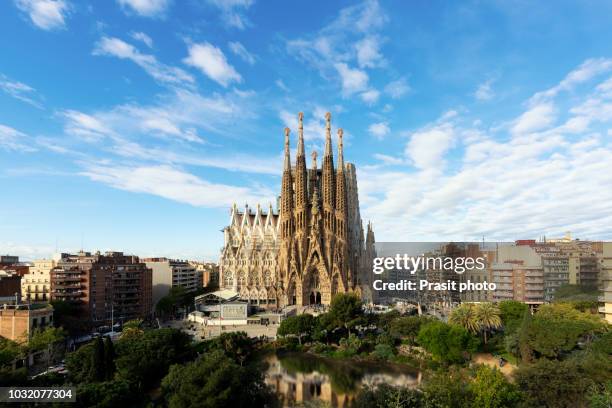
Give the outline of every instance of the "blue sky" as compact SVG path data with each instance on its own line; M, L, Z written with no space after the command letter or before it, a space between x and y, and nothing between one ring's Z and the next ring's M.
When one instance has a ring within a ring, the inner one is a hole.
M322 150L325 111L332 112L333 128L345 128L345 158L357 164L362 215L373 221L378 239L391 241L537 238L560 235L569 230L581 238L612 239L612 20L612 5L594 1L558 2L553 6L531 2L444 2L440 1L376 2L209 0L123 0L96 2L69 0L12 0L0 2L0 253L13 253L28 259L50 255L57 248L63 251L116 249L144 256L157 255L201 259L215 259L222 244L221 228L227 223L231 202L268 205L279 191L284 126L291 127L295 136L298 111L304 111L307 149Z

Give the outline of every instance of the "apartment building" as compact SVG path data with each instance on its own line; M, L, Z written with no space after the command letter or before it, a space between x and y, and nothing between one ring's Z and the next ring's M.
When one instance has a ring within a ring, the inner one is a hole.
M199 262L191 261L190 264L196 268L196 270L201 272L202 276L202 286L205 287L219 288L219 264L212 262Z
M108 324L113 318L115 322L147 317L151 314L152 304L152 274L150 269L135 256L125 255L121 252L107 252L103 255L98 252L94 254L82 251L74 255L65 254L51 271L51 299L68 301L80 305L84 318L96 325Z
M202 286L202 272L197 270L194 266L186 261L174 260L166 258L146 258L141 260L152 270L152 307L154 307L160 299L168 294L171 288L176 287L181 287L189 291L195 291Z
M22 277L21 284L21 291L23 301L30 301L37 302L50 300L51 282L51 271L56 266L57 262L61 258L63 254L59 254L52 259L43 259L33 261L29 268L29 272Z
M15 303L20 301L21 283L21 277L15 271L0 270L0 304L9 303Z
M517 244L499 246L496 251L496 261L491 265L492 279L496 285L496 289L493 295L493 301L497 302L505 300L516 300L532 305L536 305L544 303L545 299L544 292L544 272L541 255L535 250L531 242L527 243L520 242Z
M600 268L601 278L600 288L602 292L602 296L599 299L599 313L610 323L612 323L612 242L603 242L601 250Z
M0 307L0 336L4 337L17 342L27 342L31 337L33 333L36 329L43 329L53 323L53 307L45 304L30 305L26 304L5 304Z
M16 274L22 276L27 273L28 273L29 269L29 264L20 262L18 256L6 255L0 255L0 271L4 271L11 274Z

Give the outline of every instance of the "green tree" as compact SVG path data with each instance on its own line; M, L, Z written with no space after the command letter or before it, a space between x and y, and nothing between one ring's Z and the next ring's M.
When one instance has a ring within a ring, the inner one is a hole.
M78 386L76 394L77 398L76 407L110 408L121 407L137 407L143 405L143 395L134 392L127 381L111 381L92 383L83 383Z
M512 300L505 300L499 303L500 316L504 327L505 333L511 333L517 330L527 314L529 313L529 309L527 305L521 302Z
M374 349L373 353L372 354L377 358L383 360L388 360L392 359L395 355L395 349L389 345L387 344L377 344Z
M403 387L396 387L386 384L382 384L375 388L367 387L360 391L355 400L352 406L355 408L415 408L423 406L423 400L422 393L417 390Z
M66 332L63 328L48 327L43 330L36 330L32 336L28 344L28 349L32 351L46 351L47 365L48 366L54 361L59 347L59 343L61 343L65 340Z
M71 302L57 300L53 300L49 303L54 307L53 316L54 327L63 327L70 336L79 336L88 333L91 329L91 325L88 319L83 317L83 309L78 304Z
M231 358L242 366L251 355L254 348L252 341L245 332L232 332L228 333L223 333L214 340L218 348L225 352L226 355Z
M612 405L612 381L609 381L601 387L593 386L589 391L588 399L590 408L610 408Z
M557 358L563 353L573 350L576 346L580 338L587 336L591 336L599 330L602 326L587 319L583 320L558 316L554 316L549 313L542 313L538 312L535 316L526 318L518 332L521 358L525 361L530 361L536 357L543 356L549 358Z
M281 336L294 336L298 338L299 344L302 344L302 338L311 334L315 323L315 320L313 316L309 314L303 314L296 316L291 316L282 321L278 329L277 334Z
M424 396L424 407L431 408L473 408L473 398L470 389L467 385L469 380L464 372L452 366L446 371L438 371L429 374L421 388Z
M399 317L392 320L389 325L389 333L396 338L408 339L410 344L414 344L417 336L422 325L431 321L431 318L423 316L410 316L406 317Z
M112 380L115 372L115 353L113 343L109 336L105 337L104 346L105 374L105 378L107 381Z
M345 327L350 335L350 330L358 324L362 322L363 311L361 299L355 293L342 293L334 296L331 303L329 313L333 320L333 324L337 327Z
M16 359L23 354L23 350L22 346L15 342L9 339L0 336L0 366L8 365L12 363Z
M121 337L122 339L126 339L130 337L137 338L141 336L145 331L141 328L143 321L142 319L136 319L125 322L122 328Z
M188 335L176 329L163 328L161 329L145 331L140 337L121 338L115 345L117 357L115 361L118 379L122 379L131 383L136 390L144 390L154 384L167 373L168 368L171 364L183 362L192 357L191 341Z
M521 399L521 395L514 385L510 383L498 369L485 366L480 366L476 372L475 378L469 383L469 387L474 399L474 406L482 408L508 408L516 406Z
M481 330L481 325L477 318L476 311L472 304L461 304L460 306L454 309L449 317L449 323L462 327L468 331L473 334L477 334Z
M417 339L419 344L432 354L433 358L439 361L450 363L462 363L476 348L478 341L472 334L462 327L455 325L450 325L440 321L433 321L422 326Z
M483 333L484 343L485 345L487 342L487 333L494 329L499 329L502 325L502 320L501 320L499 308L493 304L489 302L480 303L475 306L475 317L477 321L481 331Z
M93 366L94 362L95 346L93 342L87 344L70 353L66 357L66 367L69 374L69 380L74 383L89 383L95 381L94 375L95 371Z
M593 379L588 378L580 364L575 361L558 361L542 359L530 365L521 366L514 374L516 384L523 393L526 406L540 407L569 408L586 406L590 388L594 385Z
M184 365L173 365L168 374L162 381L162 391L170 408L193 408L254 407L273 406L275 400L271 392L264 382L261 370L254 366L240 366L220 350L202 355L197 361Z
M92 371L90 377L93 381L98 382L104 381L106 377L106 363L104 349L104 345L103 341L101 337L97 337L93 343L93 349L91 369Z

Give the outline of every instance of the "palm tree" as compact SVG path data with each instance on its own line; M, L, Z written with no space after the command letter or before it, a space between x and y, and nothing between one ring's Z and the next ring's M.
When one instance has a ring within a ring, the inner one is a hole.
M476 306L475 311L476 318L480 325L484 338L484 343L487 344L487 334L490 330L500 328L502 325L502 321L500 315L500 311L498 307L492 303L486 302L488 303L481 303Z
M463 304L458 307L454 309L449 318L449 322L460 326L472 333L475 334L479 332L481 328L481 324L477 318L475 308L470 304Z

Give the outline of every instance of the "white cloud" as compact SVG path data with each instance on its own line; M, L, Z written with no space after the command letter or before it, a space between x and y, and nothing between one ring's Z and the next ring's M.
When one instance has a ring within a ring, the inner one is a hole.
M368 128L368 132L375 137L380 140L381 140L387 135L390 133L390 129L388 123L386 122L377 122L379 123L375 123L371 124Z
M550 103L543 103L534 106L524 113L517 119L512 128L512 132L515 134L521 134L528 133L540 130L552 124L556 118L554 106Z
M406 154L415 166L421 169L430 169L443 167L444 163L443 156L454 145L454 131L452 126L448 123L444 123L430 128L425 128L414 133L411 137L406 147Z
M386 38L378 34L388 19L376 0L368 0L359 4L341 9L336 19L316 32L299 38L288 40L286 44L288 53L317 70L324 79L337 78L342 88L343 96L348 97L357 93L364 93L360 98L367 104L371 104L378 98L379 92L368 87L368 76L367 69L385 66L387 63L381 51L381 45Z
M14 81L2 74L0 74L0 90L1 90L12 97L27 103L42 110L43 106L39 101L40 98L37 93L35 89L28 85L24 83L18 81Z
M134 166L99 164L89 164L81 174L95 181L103 183L115 188L131 192L152 194L173 200L190 204L194 206L214 207L227 208L239 198L248 202L273 202L274 194L270 191L249 187L245 187L214 183L210 182L178 168L167 165L145 166Z
M31 144L27 135L11 127L4 125L0 124L0 148L11 151L19 151L30 152L36 150L30 146Z
M183 70L177 67L168 66L160 62L152 55L142 53L133 46L120 39L112 37L102 37L95 46L93 53L94 55L113 56L122 59L127 59L132 61L142 68L157 81L164 83L186 85L194 82L194 78L189 74Z
M282 90L286 92L290 91L289 90L287 86L285 84L281 79L277 79L275 82L276 85Z
M559 92L564 91L568 91L572 89L577 85L585 82L601 74L612 70L612 59L608 58L593 58L585 61L577 68L569 73L559 84L545 91L536 93L530 100L530 104L533 105L539 104L545 102L558 95Z
M595 65L585 63L573 71L581 75L569 75L552 89L568 91L570 95L562 101L559 91L528 99L526 110L507 126L489 125L472 117L464 117L456 111L450 111L412 134L405 146L405 157L415 166L412 170L386 170L381 167L374 171L358 167L360 198L363 216L375 220L377 238L382 241L407 240L479 240L484 236L489 240L509 240L561 235L568 230L581 239L612 239L612 208L608 204L612 199L612 176L608 158L612 156L612 144L609 139L612 120L612 95L606 92L606 82L593 84ZM392 156L374 156L385 164L402 164ZM590 90L578 92L576 83L589 86Z
M378 1L374 0L366 0L363 3L348 7L341 10L338 18L330 25L332 26L336 25L345 29L355 29L360 32L367 33L380 28L388 21L388 18L379 5Z
M16 6L23 12L28 14L33 24L42 29L47 30L57 29L65 27L65 19L69 11L69 4L63 0L15 0Z
M229 42L228 45L230 49L234 54L238 56L244 61L251 65L255 64L256 60L255 56L248 51L241 43L236 41L237 42Z
M225 56L221 50L208 42L189 45L189 56L183 60L187 64L197 68L204 74L214 81L225 87L234 82L242 83L242 78L238 72L228 63Z
M245 15L245 11L249 9L254 2L254 0L207 0L208 3L221 11L221 15L224 22L228 26L242 30L243 29L250 25L249 21Z
M474 94L475 98L478 100L482 101L486 101L491 99L494 97L494 93L492 89L492 86L493 80L489 79L479 85Z
M385 61L380 51L380 46L381 46L379 37L371 35L372 36L367 36L355 44L358 64L361 68L372 68L384 65Z
M345 63L337 63L334 65L341 79L343 95L346 96L350 96L357 92L365 91L367 88L369 79L366 72L358 69L352 69Z
M380 92L378 90L374 89L370 89L360 94L361 99L366 103L366 104L371 105L375 104L378 100L380 96Z
M97 143L96 152L104 157L114 156L149 163L210 167L233 171L262 174L278 174L283 163L260 153L255 155L236 152L234 140L237 134L246 134L250 121L254 118L255 96L239 95L232 90L224 95L216 94L207 97L190 90L175 89L172 94L158 96L155 103L143 105L133 103L120 105L107 110L88 113L70 110L59 113L64 122L65 137L57 140L52 148L56 151L81 148L81 143ZM229 139L227 148L218 144ZM85 145L85 149L91 153L91 146ZM205 150L195 150L205 146ZM241 121L235 121L239 115ZM214 143L208 141L214 137Z
M400 165L404 163L404 161L400 158L388 155L377 153L375 155L374 153L374 158L378 159L386 165Z
M101 120L93 116L78 111L68 110L61 113L66 120L66 124L64 129L66 133L76 136L87 142L95 142L100 140L109 135L114 133L104 125Z
M147 47L152 48L153 46L153 41L150 36L143 32L131 32L130 35L132 38L145 44Z
M389 83L385 86L385 92L394 99L398 99L408 93L411 89L407 82L405 78L400 78L400 79L393 81Z
M167 9L170 4L170 0L116 0L121 6L124 10L126 9L139 15L145 17L158 17L164 15Z

